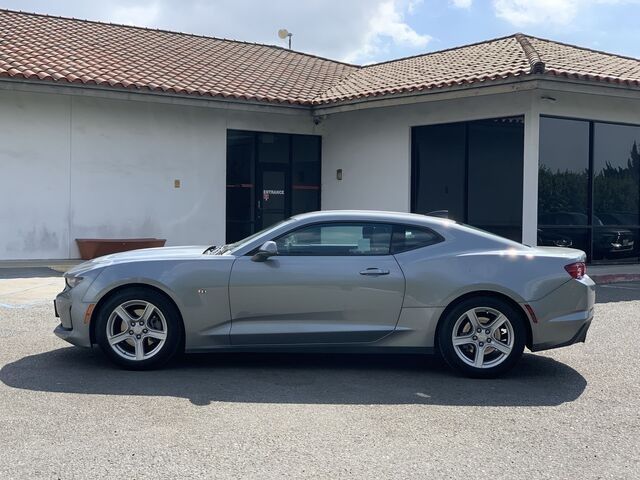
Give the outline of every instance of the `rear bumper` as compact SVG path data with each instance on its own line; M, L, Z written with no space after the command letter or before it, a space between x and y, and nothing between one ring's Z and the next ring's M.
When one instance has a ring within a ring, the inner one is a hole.
M532 322L532 340L531 351L537 351L562 347L585 341L587 333L594 315L595 295L595 283L586 275L580 280L571 280L541 299L534 302L528 302L537 316L537 322Z

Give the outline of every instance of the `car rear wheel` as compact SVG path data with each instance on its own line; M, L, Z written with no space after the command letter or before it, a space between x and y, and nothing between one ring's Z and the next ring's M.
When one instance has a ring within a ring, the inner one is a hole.
M143 288L131 288L117 293L102 306L97 316L96 333L96 340L106 355L117 364L128 369L144 370L156 368L164 364L177 354L182 343L182 330L179 312L172 302L161 293Z
M506 302L493 297L472 297L457 305L447 313L439 330L438 341L439 350L447 363L456 370L465 375L478 378L490 378L500 375L512 368L522 355L526 339L526 330L523 315Z

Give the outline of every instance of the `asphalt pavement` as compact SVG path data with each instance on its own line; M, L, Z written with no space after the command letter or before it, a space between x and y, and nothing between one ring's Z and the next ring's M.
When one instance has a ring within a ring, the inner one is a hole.
M595 319L585 344L536 354L526 354L514 371L501 380L472 380L453 375L438 359L413 356L215 354L187 356L163 371L129 372L113 368L99 351L70 347L52 334L55 323L49 297L0 307L0 479L151 478L390 478L627 479L640 478L640 376L637 333L640 329L640 282L599 287Z

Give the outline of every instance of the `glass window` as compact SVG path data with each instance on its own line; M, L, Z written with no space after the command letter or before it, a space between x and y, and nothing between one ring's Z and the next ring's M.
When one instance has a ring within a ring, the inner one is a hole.
M414 127L412 134L412 211L424 214L439 210L447 210L449 218L481 228L517 241L521 241L524 131L524 120L521 116L439 125Z
M438 234L428 229L412 226L395 225L394 228L392 240L392 252L394 254L416 249L439 243L442 239Z
M289 162L290 135L286 134L270 133L258 133L258 161L261 163L281 163L288 164Z
M593 174L594 184L594 216L598 217L604 225L640 225L640 127L594 123L594 170Z
M588 212L589 166L589 122L583 121L541 117L540 122L538 197L538 212L540 225L586 225L575 214L586 216ZM559 223L561 217L569 223ZM570 217L574 214L573 221Z
M614 261L619 260L637 260L639 255L638 248L638 230L630 226L594 226L593 231L593 260L597 261L600 260Z
M465 167L466 159L465 134L466 128L464 123L415 127L413 133L413 192L414 200L413 211L424 214L439 210L448 210L450 218L459 221L465 221Z
M320 210L320 186L321 182L320 177L320 137L307 135L294 135L292 141L292 215L305 212Z
M279 255L332 256L363 255L389 255L392 231L391 225L368 223L336 223L334 224L322 224L305 227L290 233L276 240Z
M539 228L537 232L537 245L542 246L550 246L574 248L589 252L588 228L571 228L563 227L559 228L547 227Z
M540 117L540 124L538 196L538 227L537 244L541 246L550 246L571 247L590 252L589 237L589 219L588 215L589 183L589 122L575 120Z
M227 215L226 242L232 243L291 215L320 209L320 173L321 137L312 135L299 135L231 130L227 131L227 200L226 205Z
M468 123L468 213L466 223L501 236L518 241L522 238L523 155L524 141L524 117L509 117Z
M637 261L640 256L640 127L589 121L550 118L542 117L540 124L539 215L538 245L569 246L587 251L589 261ZM591 156L593 171L588 170Z
M235 239L242 238L254 231L255 203L255 185L254 181L255 175L255 135L250 132L229 131L227 138L227 199L226 203L227 239Z
M640 224L640 127L614 124L594 123L593 132L593 223L594 227L593 240L593 260L609 260L637 258L639 254L638 231Z

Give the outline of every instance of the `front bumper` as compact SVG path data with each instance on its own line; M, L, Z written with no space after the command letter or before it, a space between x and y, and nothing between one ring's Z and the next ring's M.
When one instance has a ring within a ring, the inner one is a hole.
M54 334L60 338L74 345L84 347L91 347L89 322L85 322L85 317L87 310L91 304L84 303L79 299L74 298L74 289L67 288L58 295L54 301L54 312L61 322L54 330Z
M586 276L579 280L570 280L540 300L528 303L536 314L537 321L532 323L532 340L531 351L537 351L562 347L585 341L587 333L594 316L595 294L595 284L590 277Z

